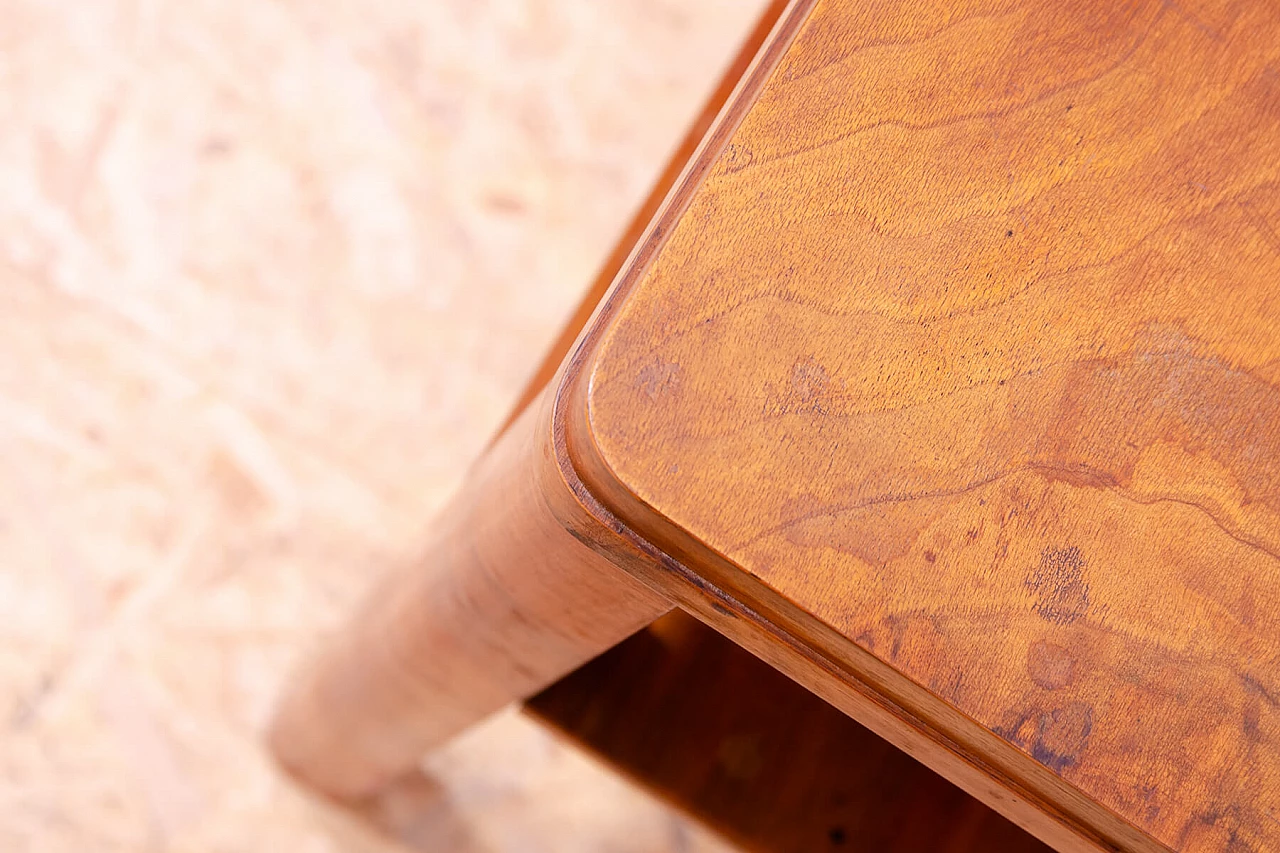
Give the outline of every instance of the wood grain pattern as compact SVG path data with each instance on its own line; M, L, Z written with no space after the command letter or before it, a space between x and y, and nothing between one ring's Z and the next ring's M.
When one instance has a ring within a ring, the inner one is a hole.
M388 574L345 628L295 677L279 706L269 734L270 748L283 766L317 789L342 798L366 797L415 766L427 750L511 702L529 696L657 618L671 605L581 544L552 515L547 496L568 489L551 464L549 410L541 398L530 407L476 465L465 486L436 521L429 544L418 559Z
M1100 847L1255 852L1280 848L1280 283L1280 6L1234 0L1043 3L818 2L764 84L745 88L735 111L659 218L565 382L568 450L588 486L610 510L683 564L664 584L712 583L741 605L725 632L782 636L835 673L805 682L837 701L857 684L888 716L872 727L893 738L931 737L934 766L959 755Z
M847 853L1047 853L1045 846L791 680L684 613L675 611L528 701L527 710L630 777L701 820L746 851L785 853L829 850Z

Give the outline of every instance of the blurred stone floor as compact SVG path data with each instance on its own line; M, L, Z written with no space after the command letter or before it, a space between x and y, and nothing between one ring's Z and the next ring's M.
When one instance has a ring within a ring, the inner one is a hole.
M713 851L721 845L512 712L499 716L429 760L423 782L378 806L373 824L312 800L278 776L259 748L259 733L287 666L339 617L379 567L406 551L493 431L761 7L759 0L379 0L354 4L332 0L0 0L0 762L0 851Z

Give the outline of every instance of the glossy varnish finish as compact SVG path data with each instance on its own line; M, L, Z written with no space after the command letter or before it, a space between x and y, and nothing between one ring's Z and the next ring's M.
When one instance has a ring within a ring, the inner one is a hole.
M762 87L741 100L729 126L659 220L570 374L569 449L591 490L638 532L741 601L761 633L780 626L847 678L867 684L906 730L921 731L1104 845L1198 851L1280 849L1280 7L1268 2L818 2Z

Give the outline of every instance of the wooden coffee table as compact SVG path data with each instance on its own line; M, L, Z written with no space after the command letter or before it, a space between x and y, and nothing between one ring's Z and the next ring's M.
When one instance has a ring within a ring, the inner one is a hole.
M713 821L733 837L732 814L777 805L821 815L734 836L764 849L1033 850L1036 843L831 709L836 708L1058 850L1270 851L1280 849L1280 7L1268 0L1165 0L1053 2L820 0L787 6L644 233L562 365L478 464L420 561L389 577L287 695L270 737L281 762L327 793L358 798L412 767L422 752L505 703L530 696L674 608L697 619L674 615L535 699L532 708L680 801L712 803L707 774L751 780L750 810L719 802ZM725 750L715 722L687 726L701 715L733 725L775 725L793 757L760 744ZM868 804L813 805L817 782L856 789ZM666 721L657 735L626 709L641 707ZM841 807L861 824L828 826Z

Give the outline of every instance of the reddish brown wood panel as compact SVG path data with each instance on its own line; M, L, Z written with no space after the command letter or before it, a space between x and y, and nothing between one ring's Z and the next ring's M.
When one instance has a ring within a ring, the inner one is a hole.
M535 716L741 846L757 853L810 853L827 850L849 853L1048 853L1044 845L763 662L682 612L677 610L530 700L525 707Z
M907 729L924 734L1083 833L1132 849L1264 851L1280 848L1280 14L1276 3L1229 0L1102 2L827 2L818 2L765 81L739 102L716 142L656 223L568 380L562 404L571 454L588 486L619 518L681 560L681 569L735 597L750 628L798 649L844 681L809 683L838 697L853 682Z

